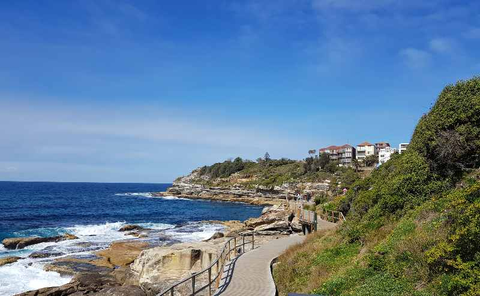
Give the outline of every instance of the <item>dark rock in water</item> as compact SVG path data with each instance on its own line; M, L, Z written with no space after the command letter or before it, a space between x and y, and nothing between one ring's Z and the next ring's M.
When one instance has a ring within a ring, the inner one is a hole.
M118 230L122 232L129 231L135 231L144 230L146 229L138 225L127 225L123 226L123 227Z
M21 259L21 257L11 256L12 257L8 257L0 258L0 266L6 265L9 264L14 263L20 259Z
M17 296L64 296L69 295L73 296L86 295L96 295L95 293L111 287L116 287L120 286L113 276L109 275L94 273L88 273L86 274L80 274L74 277L71 282L65 285L57 287L53 287L43 288L38 290L17 294ZM100 294L103 295L123 295L121 294ZM142 295L140 294L131 294L134 295Z
M78 242L80 243L75 243L74 246L76 246L84 248L89 248L93 246L94 244L90 242Z
M93 294L89 294L89 295L102 296L143 296L147 295L145 293L140 287L136 286L119 286L121 287L116 287L106 288L102 290L99 292Z
M56 257L64 255L64 253L58 252L48 252L38 251L40 252L35 252L29 255L28 257L31 258L43 258Z
M70 234L64 234L66 235L51 237L29 237L11 238L7 238L2 241L2 243L6 249L22 249L28 246L40 243L49 242L59 242L59 241L76 239L79 238L75 236Z
M107 267L99 266L85 262L79 261L74 258L66 259L62 261L56 261L44 266L45 271L54 271L63 274L71 275L79 273L107 273L111 271L111 269Z

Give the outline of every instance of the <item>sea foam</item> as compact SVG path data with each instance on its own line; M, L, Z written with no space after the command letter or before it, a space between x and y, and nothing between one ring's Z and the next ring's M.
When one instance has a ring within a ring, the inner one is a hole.
M12 264L7 265L0 267L0 295L12 295L31 290L39 289L45 287L63 285L71 281L71 277L63 277L59 274L55 272L48 272L43 270L43 264L30 259L24 259Z

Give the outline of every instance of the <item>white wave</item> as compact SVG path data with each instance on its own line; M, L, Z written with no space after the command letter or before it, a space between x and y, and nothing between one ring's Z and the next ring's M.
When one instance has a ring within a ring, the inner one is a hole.
M6 265L0 268L0 295L12 295L24 292L26 291L38 289L46 287L59 286L70 282L71 277L63 277L59 274L55 272L48 272L43 270L43 264L30 259L24 259L12 264Z
M181 227L168 230L165 233L183 242L192 242L204 240L209 239L216 232L223 231L225 230L225 226L218 224L206 224L192 223Z
M138 223L137 225L141 226L148 229L161 230L169 229L174 227L175 226L171 224L159 223Z
M182 198L174 196L157 196L154 198L158 198L166 200L187 200L189 199L183 198Z
M138 196L149 197L153 197L153 194L149 192L141 192L139 193L118 193L114 195L119 196Z
M164 196L152 195L154 194L147 192L143 192L145 193L118 193L114 195L119 196L128 196L139 197L137 196L144 197L153 198L157 199L170 200L189 200L189 199L177 197L175 196Z
M104 224L82 225L78 225L71 227L66 228L67 232L68 232L80 237L83 236L101 236L107 238L112 236L117 238L118 230L127 223L123 222L116 222L110 223L108 222Z

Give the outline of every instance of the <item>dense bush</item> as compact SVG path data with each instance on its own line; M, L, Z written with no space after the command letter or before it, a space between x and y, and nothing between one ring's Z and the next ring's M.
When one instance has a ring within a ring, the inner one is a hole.
M227 161L220 163L216 163L210 166L205 166L200 169L200 175L207 175L213 178L224 178L228 177L233 174L242 170L245 168L245 162L240 157L236 157L234 161L227 160Z
M474 168L478 167L480 163L480 78L476 78L466 81L462 81L454 85L447 86L442 92L430 112L422 117L417 126L413 135L409 148L414 150L427 159L433 171L445 177L452 178L454 181L459 179L465 169Z

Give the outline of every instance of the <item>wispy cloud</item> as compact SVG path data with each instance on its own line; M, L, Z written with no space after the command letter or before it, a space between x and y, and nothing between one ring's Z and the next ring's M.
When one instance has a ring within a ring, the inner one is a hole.
M105 34L113 36L120 36L123 32L128 31L132 22L146 22L149 18L148 13L139 8L132 3L125 0L86 0L80 2L83 9L87 11L90 15L91 24Z
M405 48L407 49L402 49L399 54L403 58L406 65L413 69L422 69L428 67L431 63L431 61L432 57L430 53L426 51L414 48Z
M10 127L0 130L0 138L9 139L8 142L0 142L0 178L7 179L17 177L19 172L13 169L21 167L23 172L30 176L38 174L39 167L33 163L41 163L45 165L45 170L57 170L56 177L49 180L72 180L66 176L62 179L63 173L72 171L75 167L90 180L102 181L152 181L155 176L155 170L160 169L165 177L156 181L170 181L176 176L186 173L197 165L202 165L223 160L229 157L241 156L245 158L255 159L267 151L276 157L288 156L292 157L309 147L308 143L292 135L273 133L268 127L260 128L258 126L235 122L228 123L208 117L195 117L159 107L151 107L147 109L138 105L134 108L124 108L120 106L102 105L93 103L88 106L77 106L52 102L36 103L17 99L0 101L0 125ZM114 167L135 168L129 175L127 171L118 174L114 173ZM110 176L87 175L89 169L96 173L110 172ZM77 181L88 180L81 179L83 175L73 174ZM56 175L51 171L49 176Z
M480 27L473 27L475 28L470 28L466 30L463 34L464 37L470 39L480 39Z
M434 38L429 42L429 46L432 51L438 53L443 54L452 53L455 51L456 45L455 41L453 39L449 38Z

